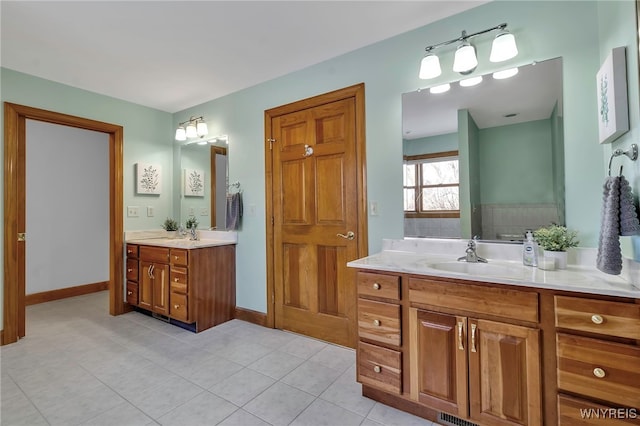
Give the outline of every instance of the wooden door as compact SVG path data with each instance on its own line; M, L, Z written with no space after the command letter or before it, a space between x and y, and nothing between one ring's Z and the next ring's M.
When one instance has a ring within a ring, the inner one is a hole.
M413 371L417 371L412 384L412 395L413 399L437 409L466 418L468 414L467 361L467 318L463 317L413 309L411 313L412 331L412 359L415 364Z
M151 272L152 290L152 298L153 302L152 311L167 316L169 315L169 265L155 263Z
M469 358L469 391L471 407L471 419L483 425L541 425L541 377L540 372L541 360L539 342L539 330L532 328L484 320L469 320L468 344Z
M140 261L140 276L138 294L138 306L144 309L152 310L153 306L153 281L150 274L152 266L154 265L153 262Z
M362 174L364 153L356 97L352 95L341 98L334 93L330 102L301 101L301 109L288 108L286 113L269 112L271 135L269 142L272 175L271 182L271 198L273 263L272 268L274 293L275 327L289 330L346 346L356 347L356 287L355 272L346 267L347 262L362 256L365 237L359 234L366 230L363 224L365 208Z

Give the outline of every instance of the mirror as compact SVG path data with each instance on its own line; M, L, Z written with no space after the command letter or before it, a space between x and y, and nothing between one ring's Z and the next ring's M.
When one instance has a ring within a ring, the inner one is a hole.
M199 143L190 143L180 146L179 154L180 164L179 178L180 196L180 209L179 213L180 223L184 224L188 218L194 216L199 222L198 229L226 229L226 200L228 173L228 163L227 159L228 145L228 137L224 135L208 139Z
M505 79L494 79L491 74L485 75L480 83L470 88L453 82L448 93L433 94L427 89L403 94L402 99L405 213L405 237L427 237L470 238L476 235L485 240L522 241L526 229L534 229L554 223L564 224L564 137L562 115L562 58L558 58L523 66L515 76Z

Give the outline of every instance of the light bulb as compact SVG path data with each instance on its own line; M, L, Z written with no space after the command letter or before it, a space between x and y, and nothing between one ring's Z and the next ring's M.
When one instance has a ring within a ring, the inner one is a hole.
M434 78L440 75L441 71L440 62L438 56L430 53L428 54L422 59L419 74L419 79L429 79Z
M177 128L175 136L175 140L180 141L185 141L187 138L185 130L185 128L181 126Z
M457 49L455 53L453 69L454 72L463 73L470 73L477 67L478 63L474 47L469 43L465 41Z
M469 87L474 86L482 82L483 78L482 76L475 76L477 77L473 77L465 79L464 79L459 82L460 86L465 87Z
M449 90L450 90L450 86L449 82L444 84L432 87L429 89L430 93L434 94L438 94L446 92Z
M197 135L201 137L206 136L208 133L208 128L206 123L202 121L201 121L197 123Z
M517 47L515 41L515 37L508 31L505 30L497 34L493 42L490 57L490 62L501 62L515 57L518 53Z
M518 72L518 68L516 67L496 72L493 73L493 78L496 79L506 79L516 75Z
M194 138L198 136L196 126L192 123L194 122L191 122L187 125L186 130L186 137L189 138Z

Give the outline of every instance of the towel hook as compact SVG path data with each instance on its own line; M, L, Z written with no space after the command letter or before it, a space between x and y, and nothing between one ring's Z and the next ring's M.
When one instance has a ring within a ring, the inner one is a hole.
M621 149L616 149L611 155L609 162L608 171L608 175L611 176L611 167L613 158L618 156L625 155L633 161L635 161L638 157L638 144L632 144L630 148L626 152ZM622 166L619 173L622 174Z

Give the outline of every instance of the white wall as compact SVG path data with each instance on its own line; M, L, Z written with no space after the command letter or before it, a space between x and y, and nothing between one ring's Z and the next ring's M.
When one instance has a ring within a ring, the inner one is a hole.
M26 259L26 294L30 294L109 280L109 135L102 133L27 119L26 134Z

